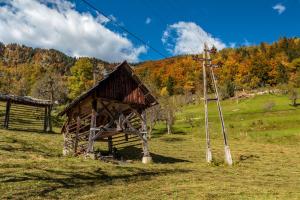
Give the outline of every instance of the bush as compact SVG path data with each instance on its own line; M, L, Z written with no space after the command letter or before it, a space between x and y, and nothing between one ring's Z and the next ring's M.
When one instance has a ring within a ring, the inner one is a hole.
M274 103L276 102L270 101L266 103L265 103L263 107L264 110L267 111L271 111L276 104Z
M297 106L298 104L297 105L297 100L299 97L298 91L297 90L293 88L294 89L290 89L289 92L289 98L291 101L291 105L293 106Z
M226 99L232 97L234 97L235 93L235 86L233 82L231 81L226 81L224 85L220 88L220 94L222 99Z

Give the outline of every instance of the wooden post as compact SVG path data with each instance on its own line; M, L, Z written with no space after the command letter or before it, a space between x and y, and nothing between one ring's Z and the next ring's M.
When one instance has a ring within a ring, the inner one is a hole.
M47 130L48 122L48 106L45 107L44 120L44 132L48 131Z
M207 147L206 150L206 161L209 163L213 162L212 161L212 154L210 146L210 138L208 126L208 105L207 88L207 84L206 75L207 77L206 71L206 67L207 61L206 63L207 55L207 46L206 42L204 46L203 61L203 82L204 86L203 89L204 95L204 99L205 117L205 124L206 142Z
M113 145L112 136L109 136L108 139L108 150L109 154L112 154L113 152Z
M7 129L9 128L9 120L10 116L11 102L9 99L6 104L6 110L4 122L4 128Z
M94 146L93 148L94 141L93 139L95 135L95 130L92 129L95 128L96 128L96 118L97 112L96 114L97 106L97 100L93 100L92 105L91 124L90 122L91 126L89 127L93 130L90 130L89 141L88 146L86 154L87 152L87 154L95 152L94 151Z
M81 123L81 120L79 115L79 113L77 117L76 128L76 133L74 145L74 153L76 156L77 151L78 143L79 132Z
M148 142L147 131L147 127L146 114L145 110L143 110L141 115L142 123L142 130L141 134L142 132L143 142L143 156L142 163L147 164L152 162L152 158L149 151Z
M68 115L68 119L65 126L65 131L63 132L64 142L63 151L63 155L66 156L69 154L69 147L67 143L68 143L68 139L67 137L69 134L69 127L70 119Z
M48 132L52 132L52 123L51 116L52 106L50 106L52 105L48 106L48 110L47 108L48 112L47 116L48 114L47 118L48 122L47 125L48 123L47 130Z

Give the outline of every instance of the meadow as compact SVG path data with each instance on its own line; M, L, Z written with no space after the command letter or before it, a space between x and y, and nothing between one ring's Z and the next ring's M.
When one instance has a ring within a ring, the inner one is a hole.
M173 134L167 135L164 123L157 124L150 140L150 148L154 163L145 166L141 162L141 150L136 148L125 149L119 153L124 154L130 152L126 159L134 160L130 163L115 164L77 157L62 157L62 150L63 137L59 134L59 128L55 129L57 133L43 133L7 130L0 129L0 199L300 199L300 106L296 107L290 106L290 101L287 96L267 94L246 99L222 101L222 104L232 157L234 162L233 166L226 166L223 161L224 149L217 110L213 102L209 104L209 120L213 155L213 163L208 165L205 161L205 141L203 104L185 106L176 115L176 121Z

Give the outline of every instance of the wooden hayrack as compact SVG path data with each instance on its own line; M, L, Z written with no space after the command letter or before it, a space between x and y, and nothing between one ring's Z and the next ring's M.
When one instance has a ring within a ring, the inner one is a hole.
M39 130L48 131L52 131L51 116L52 104L50 101L32 98L33 97L24 97L12 95L8 95L0 94L0 119L3 123L1 125L3 128L8 129L30 130L34 131Z
M148 147L147 133L146 116L145 110L150 107L157 104L156 100L133 72L133 71L126 61L116 67L114 71L107 75L103 80L99 82L92 88L77 98L60 113L59 116L66 115L67 119L62 129L64 137L64 155L69 154L94 154L94 143L97 141L104 141L108 143L108 147L109 153L113 153L114 149L119 149L127 146L131 146L141 142L143 149L143 162L148 163L151 159Z

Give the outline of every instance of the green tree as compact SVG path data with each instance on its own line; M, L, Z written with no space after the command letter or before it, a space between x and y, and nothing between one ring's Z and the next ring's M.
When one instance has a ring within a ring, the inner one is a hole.
M230 80L226 80L223 86L220 88L222 99L226 99L232 97L234 97L235 93L235 87L234 82Z
M160 76L158 75L159 76L155 76L154 79L154 84L157 89L161 89L162 81Z
M174 93L175 79L173 77L169 76L168 77L166 84L166 88L169 96L172 96Z
M75 98L83 92L87 90L92 87L93 83L93 63L87 58L80 58L80 59L76 61L75 65L71 68L71 75L68 79L69 98L73 99Z

